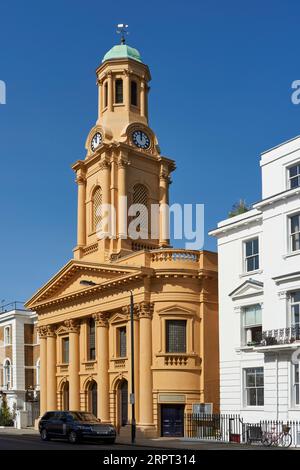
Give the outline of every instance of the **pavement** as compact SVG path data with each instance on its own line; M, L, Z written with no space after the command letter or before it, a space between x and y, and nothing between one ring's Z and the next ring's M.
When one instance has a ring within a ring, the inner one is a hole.
M266 448L260 445L233 444L229 443L201 441L193 439L177 438L138 439L134 445L127 439L118 437L114 445L110 445L103 443L94 442L88 443L83 443L72 445L65 441L59 440L52 440L48 442L42 442L38 432L32 428L21 429L11 428L0 428L0 450L53 450L112 450L147 450L151 449L162 450L167 450L171 449L197 451L204 450L281 450L278 448Z

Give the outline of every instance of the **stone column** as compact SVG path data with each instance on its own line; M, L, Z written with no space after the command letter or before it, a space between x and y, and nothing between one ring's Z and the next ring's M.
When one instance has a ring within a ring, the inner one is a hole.
M163 168L160 173L160 247L169 246L169 213L167 205L168 204L169 178L168 174Z
M139 385L139 397L140 401L139 414L139 426L153 426L153 397L152 372L151 368L152 364L152 322L153 304L146 302L142 302L139 306L139 316L140 326L139 330L140 336L140 350Z
M46 360L47 368L46 372L47 376L47 410L57 410L57 399L56 368L56 335L52 326L48 326L47 329L47 362Z
M86 243L86 209L85 205L86 199L86 181L82 174L78 174L76 179L78 186L78 213L77 236L77 242L78 246L84 246Z
M128 70L124 70L124 103L127 109L129 110L131 105L131 95L130 90L131 92L130 85L130 75Z
M108 372L109 366L109 358L108 323L106 315L102 313L98 313L92 316L94 317L97 329L96 338L97 371L97 392L98 416L102 422L110 422L109 403L109 376Z
M79 361L79 325L76 321L72 320L64 321L69 333L69 397L69 404L70 410L80 410L80 387L79 370L80 366Z
M113 111L113 79L111 71L109 71L108 74L108 109L109 111Z
M47 327L41 326L43 327L38 327L38 331L40 343L40 415L42 416L47 410Z
M127 194L126 191L126 167L128 163L126 159L121 157L118 162L118 238L122 238L126 237L127 231L127 206L124 199Z

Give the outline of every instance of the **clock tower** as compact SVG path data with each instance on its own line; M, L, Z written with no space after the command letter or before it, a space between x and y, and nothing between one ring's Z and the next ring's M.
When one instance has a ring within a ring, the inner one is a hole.
M84 160L77 161L73 166L78 186L78 232L77 245L74 250L75 259L86 261L112 261L135 251L169 246L168 233L168 218L165 208L168 203L170 174L175 168L174 161L162 156L155 133L149 126L148 107L149 82L151 78L148 66L144 64L138 51L124 43L124 38L121 44L115 46L104 55L101 65L96 70L98 93L98 115L96 123L89 133L86 142L86 155ZM129 229L132 222L137 229L134 237ZM140 204L139 210L135 212L133 204Z
M150 73L137 51L123 42L106 53L96 72L99 95L97 120L86 139L86 156L73 165L78 187L78 238L73 258L26 302L26 307L37 313L40 350L40 403L41 415L50 410L78 410L91 412L105 423L112 423L123 438L129 438L135 423L138 437L183 436L185 428L184 415L192 412L195 404L207 404L211 411L218 412L219 394L217 282L217 253L169 247L168 235L168 212L163 209L168 205L170 174L175 168L174 162L161 154L156 135L149 125L148 104Z

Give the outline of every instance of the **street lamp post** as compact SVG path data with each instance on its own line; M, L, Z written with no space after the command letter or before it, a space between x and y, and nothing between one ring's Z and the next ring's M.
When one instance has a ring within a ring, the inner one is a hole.
M131 420L131 443L134 444L136 437L136 430L135 407L135 385L134 362L134 299L132 290L130 290L130 322L131 344L131 386L130 401L132 413ZM93 286L100 285L92 281L86 280L81 280L80 283L82 285L89 286ZM123 292L123 289L119 289L114 286L114 288L118 290Z

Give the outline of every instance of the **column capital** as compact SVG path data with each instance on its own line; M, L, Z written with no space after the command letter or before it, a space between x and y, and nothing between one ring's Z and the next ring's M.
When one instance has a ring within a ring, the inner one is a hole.
M130 307L129 305L127 306L122 307L122 310L123 314L127 316L127 320L131 319L130 318ZM139 311L138 306L137 304L134 304L134 319L137 320L139 315Z
M101 170L105 170L110 168L110 162L108 157L104 157L99 164L99 169Z
M152 319L154 308L154 303L147 302L143 301L138 306L139 315L140 319L143 318L148 318Z
M81 176L80 174L76 176L76 182L78 185L85 184L86 180L86 179L82 174Z
M47 326L39 326L38 328L37 326L37 331L40 338L40 339L44 339L47 338Z
M107 314L102 312L99 312L94 314L93 313L92 317L94 320L97 327L103 327L107 328L108 326L108 316Z
M118 168L120 168L125 169L128 164L129 164L127 158L123 157L125 156L120 156L117 163L118 164Z
M169 172L166 170L162 168L160 171L160 180L165 181L169 183L170 183L170 181Z
M64 325L68 333L79 333L80 326L80 322L72 319L64 321Z

